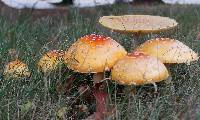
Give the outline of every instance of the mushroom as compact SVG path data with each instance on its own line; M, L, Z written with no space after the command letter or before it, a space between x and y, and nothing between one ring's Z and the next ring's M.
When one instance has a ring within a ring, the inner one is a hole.
M145 42L136 48L135 51L139 51L149 55L152 56L156 57L162 61L164 63L190 63L191 61L195 61L199 58L197 53L196 53L191 49L187 46L181 42L177 40L168 38L155 38L157 39L152 39Z
M195 61L199 59L198 54L196 53L191 49L187 46L181 42L177 40L168 38L155 38L157 39L152 39L145 42L136 48L135 51L138 51L143 52L148 55L156 57L162 61L162 62L166 64L167 68L169 68L169 65L173 63L185 63L190 64L190 62ZM170 73L170 77L168 77L168 82L171 83L172 83L172 78ZM172 88L174 91L173 85Z
M52 72L52 71L57 69L62 60L61 59L64 54L62 51L54 50L50 50L52 51L49 51L43 55L40 59L38 63L38 70L44 72L42 73L47 73Z
M109 70L114 65L117 60L123 57L127 54L126 50L118 43L114 40L112 38L101 35L90 34L92 35L87 35L83 37L82 37L71 46L65 54L63 58L68 67L69 68L77 72L84 73L95 73L94 76L94 77L98 79L94 79L94 82L99 82L98 77L95 76L97 76L106 70Z
M41 57L37 65L38 65L38 69L40 72L41 70L43 74L44 73L43 81L44 79L45 96L44 94L45 100L48 92L48 85L49 87L50 85L50 80L47 80L47 78L51 72L57 69L62 62L61 59L62 61L62 56L65 54L61 51L55 50L50 50ZM49 81L49 85L48 84Z
M92 35L87 35L82 37L75 42L66 52L63 58L64 62L68 67L68 68L81 73L94 73L93 79L94 83L98 83L102 81L104 76L103 72L111 69L113 66L117 61L119 59L123 57L127 54L126 50L118 43L114 40L112 38L101 35L90 34ZM95 94L95 96L99 96L95 93L99 93L99 87L98 87L93 91Z
M170 29L174 28L178 23L173 19L166 17L157 16L145 15L124 15L122 16L104 16L99 19L99 23L105 27L114 31L122 33L129 33L133 35L136 39L137 40L140 35L143 34L156 33ZM138 41L134 41L134 39L133 38L133 43L138 44Z
M114 65L112 70L111 73L112 80L113 80L123 85L136 85L153 84L155 88L155 91L157 91L157 87L155 83L167 79L169 75L168 72L167 68L165 66L160 60L155 57L150 56L145 54L141 52L135 52L128 54L128 55L121 59Z
M30 77L31 74L29 70L27 65L18 59L15 60L10 62L5 66L4 73L3 73L6 79L7 78L12 77L14 79L20 78L23 77Z

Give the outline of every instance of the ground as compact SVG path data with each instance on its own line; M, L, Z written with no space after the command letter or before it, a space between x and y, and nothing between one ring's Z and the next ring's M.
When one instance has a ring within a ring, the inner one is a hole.
M113 32L106 29L101 26L97 22L100 16L107 15L138 14L145 14L166 16L177 20L179 24L177 28L171 31L163 33L146 35L139 38L141 42L156 37L168 37L177 39L189 46L196 52L200 51L200 6L180 5L142 5L134 6L126 4L116 4L112 5L99 7L88 9L84 9L68 8L68 14L58 18L52 17L39 17L32 19L31 12L20 14L13 18L7 12L7 18L4 14L0 18L0 71L1 75L0 88L0 119L4 120L7 119L53 119L57 118L74 119L82 119L86 118L94 112L95 108L95 102L93 97L88 90L85 94L80 94L80 89L85 87L90 88L92 87L91 75L74 73L63 66L61 70L56 71L50 74L48 78L51 82L49 92L48 99L44 99L44 82L43 84L44 75L38 72L36 65L39 59L46 51L54 49L65 50L78 38L84 35L93 33L106 35L111 37L123 45L129 52L132 48L130 47L132 35L125 35ZM113 116L117 119L198 119L200 115L200 67L199 61L188 64L175 64L168 66L172 77L172 82L164 81L158 84L158 93L154 94L154 89L152 85L138 86L135 91L129 91L131 87L118 85L111 81L107 81L108 89L110 96L109 105L115 108L107 115ZM3 70L5 66L12 58L9 52L12 49L16 50L20 58L23 62L27 63L32 73L31 77L26 79L19 79L15 80L3 78ZM76 76L70 88L69 81L74 78L69 76Z

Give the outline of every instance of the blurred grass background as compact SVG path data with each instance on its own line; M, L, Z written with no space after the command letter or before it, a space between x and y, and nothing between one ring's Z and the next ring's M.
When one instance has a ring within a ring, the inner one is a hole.
M179 22L179 26L175 30L158 34L153 34L140 37L141 42L156 37L168 37L177 39L189 46L196 52L200 51L200 6L190 5L144 5L134 6L126 4L115 4L113 5L105 6L88 9L78 9L70 7L69 13L66 17L60 18L56 18L46 17L33 20L31 13L22 14L13 23L13 20L9 20L4 16L0 16L0 72L1 76L0 87L0 119L4 120L9 119L24 119L28 120L35 119L39 120L50 119L58 119L61 113L67 119L84 119L95 111L95 102L93 99L89 100L86 99L78 93L78 87L87 84L90 86L92 85L91 76L84 74L77 74L70 90L66 89L67 93L63 94L58 94L56 90L56 85L61 82L62 83L66 81L68 77L74 73L63 66L60 80L58 71L53 72L49 77L51 81L50 94L48 100L44 100L44 90L43 75L37 71L36 65L39 59L46 51L54 49L65 50L78 38L87 34L95 33L110 36L120 43L129 51L132 49L130 45L132 39L131 35L124 35L110 31L102 27L98 23L99 16L108 15L139 14L145 14L165 16L175 19ZM147 119L151 120L160 119L198 119L200 116L200 66L199 61L189 65L181 64L170 65L170 69L173 83L168 83L164 81L158 84L158 94L154 94L154 89L152 85L138 86L135 95L129 95L132 93L121 92L124 94L119 94L120 89L124 90L125 88L111 81L107 81L109 88L109 93L111 94L112 104L116 105L116 111L113 115L118 119ZM11 49L15 49L19 54L19 59L28 64L29 68L32 72L32 76L27 79L22 79L14 80L10 79L6 80L2 78L4 66L12 59L8 52ZM88 110L80 111L80 105L85 105Z

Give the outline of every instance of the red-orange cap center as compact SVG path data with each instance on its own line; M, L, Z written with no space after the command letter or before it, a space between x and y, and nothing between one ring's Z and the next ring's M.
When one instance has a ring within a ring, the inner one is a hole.
M130 53L129 52L128 56L137 58L138 57L145 56L144 53L140 52L136 52L138 51Z
M112 38L101 35L98 35L92 34L91 35L87 35L83 37L80 38L81 41L88 44L92 46L104 45L107 41L112 40L110 39Z

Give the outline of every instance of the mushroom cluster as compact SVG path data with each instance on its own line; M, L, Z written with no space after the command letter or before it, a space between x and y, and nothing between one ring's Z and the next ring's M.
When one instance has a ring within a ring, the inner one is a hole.
M147 84L151 83L155 85L155 83L167 78L169 75L164 65L166 63L189 63L198 60L198 54L191 49L183 43L177 40L172 39L168 38L157 38L148 40L139 46L125 57L121 59L114 65L111 73L112 79L116 81L121 84L124 84L128 85L132 84L137 85ZM124 15L120 16L104 16L99 19L99 23L103 26L116 32L125 33L131 33L137 37L142 34L158 33L164 31L171 29L177 26L178 24L176 20L166 17L146 15Z
M106 110L106 101L107 93L105 89L103 91L100 87L107 88L103 83L106 79L104 75L104 71L111 71L111 80L115 81L120 84L125 85L136 85L153 84L155 87L155 91L157 91L156 82L161 82L159 81L166 80L169 76L169 72L164 63L189 63L199 59L199 55L183 43L177 40L172 39L168 38L157 38L149 40L143 43L133 50L134 51L128 54L124 47L110 37L102 35L90 34L91 35L86 35L80 38L70 47L65 51L52 50L44 54L40 59L38 63L38 70L43 72L44 74L45 91L48 92L47 85L47 75L58 68L58 66L62 63L66 64L67 67L75 72L84 73L92 73L93 75L94 88L93 89L93 94L97 100L96 101L97 103L96 110L102 118ZM178 24L175 20L165 17L145 15L126 15L122 16L105 16L100 18L99 22L104 26L115 31L125 33L131 33L136 35L141 34L145 34L158 32L166 30L173 28ZM7 64L4 71L4 76L8 77L12 76L13 78L24 77L29 77L31 73L30 72L27 65L19 60L17 59Z
M191 49L183 43L177 40L172 39L168 38L157 38L149 40L139 45L138 40L140 35L143 34L157 33L171 29L177 26L178 24L176 20L166 17L146 15L125 15L121 16L104 16L99 19L99 23L103 26L116 32L123 33L131 33L136 39L135 41L133 38L133 43L139 46L131 52L121 59L119 59L113 67L111 71L111 78L120 84L125 85L136 85L153 84L156 92L157 90L156 82L163 80L165 80L170 76L169 73L170 73L167 69L164 64L169 63L189 63L198 60L199 58L198 54Z
M149 45L145 42L131 53L127 53L125 49L118 43L111 38L100 35L90 34L92 35L87 35L82 37L75 42L65 53L64 57L64 62L68 67L68 68L81 73L94 73L93 80L95 86L99 86L99 82L101 82L105 79L103 75L103 71L111 71L111 79L123 85L136 85L153 84L156 92L157 90L156 82L160 81L165 80L169 77L169 73L167 69L164 64L167 59L173 60L177 63L183 63L191 61L194 61L198 59L198 55L191 49L180 41L167 38L158 38L154 40L148 40ZM100 91L100 88L96 87L93 92L95 97L97 100L97 112L104 113L106 108L104 107L98 107L104 105L105 107L106 91ZM164 61L162 57L166 57ZM172 56L173 54L173 58L169 58ZM177 51L177 54L174 52ZM183 57L179 59L179 57ZM101 103L98 101L102 101Z

